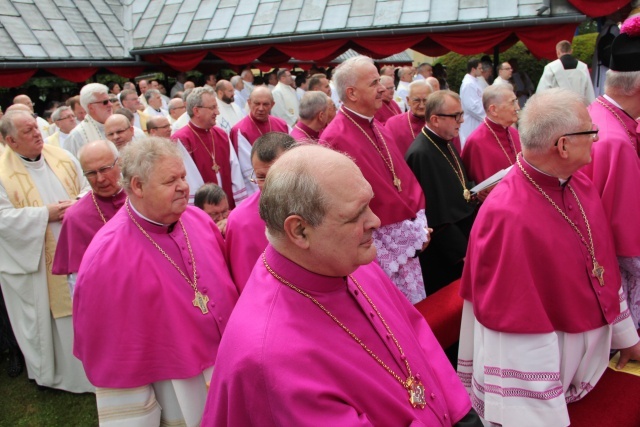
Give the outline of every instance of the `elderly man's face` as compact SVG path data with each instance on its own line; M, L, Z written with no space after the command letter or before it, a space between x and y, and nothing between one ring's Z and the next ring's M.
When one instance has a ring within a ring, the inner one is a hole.
M518 112L520 109L516 95L512 92L508 91L505 95L501 97L499 101L495 106L495 117L494 121L506 127L516 123L518 119Z
M143 80L142 79L139 83L139 87L140 91L142 94L146 93L147 89L148 89L148 85L147 81Z
M326 121L326 125L327 125L335 118L337 111L337 109L334 103L330 98L328 101L328 106L326 112L327 119Z
M73 111L69 109L62 112L60 115L59 119L55 121L56 126L57 125L61 132L68 134L74 129L77 124L76 117L73 113Z
M380 77L376 68L372 63L362 63L355 67L354 73L359 76L353 88L353 94L360 113L366 116L374 116L377 110L381 108L382 104L382 96L386 89L380 82Z
M9 135L5 140L12 149L17 153L25 157L33 159L39 156L42 151L44 143L41 132L38 127L36 119L28 114L19 113L12 118L15 129L14 136Z
M332 276L345 276L351 273L360 266L372 262L376 256L376 250L373 240L372 232L380 226L380 219L370 210L369 203L373 196L373 190L356 166L339 169L330 176L321 177L319 182L326 194L330 196L326 214L320 225L313 227L305 227L305 233L310 243L310 255L328 269L323 273Z
M104 145L99 145L87 149L83 152L81 165L84 173L95 194L102 197L110 197L116 194L121 188L119 182L121 171L119 163L109 148Z
M385 90L382 95L382 100L386 103L388 103L392 101L394 96L395 90L394 81L391 79L386 79L382 80Z
M169 112L169 113L174 120L176 120L186 111L186 107L184 101L180 100L177 102L173 101L171 102L174 102L174 106L172 108Z
M186 171L182 159L171 157L164 157L159 159L152 169L147 181L140 183L138 200L141 205L141 208L151 220L165 224L170 224L176 222L187 208L189 195L189 186L186 180Z
M155 93L157 94L152 95L149 100L148 103L151 107L157 110L161 108L162 106L162 99L160 93Z
M89 103L88 108L88 112L93 119L100 123L105 123L108 118L112 115L113 110L109 95L105 93L101 93L94 96L94 102Z
M252 93L251 97L249 101L250 111L251 116L256 120L261 122L265 122L267 121L274 103L274 102L270 94L265 91L257 94Z
M134 133L133 125L128 125L126 117L116 118L115 117L105 123L105 134L107 138L117 146L119 150L132 140Z
M134 113L141 107L141 104L137 95L133 93L131 93L124 97L121 96L121 102L123 107L129 110Z
M215 126L216 122L216 118L219 114L219 110L217 105L216 96L205 93L202 96L202 100L199 106L194 107L194 114L193 118L197 125L208 129L209 128Z
M408 105L413 115L417 117L424 118L426 110L426 102L430 92L428 87L418 86L413 86L407 98Z
M74 113L78 122L79 122L83 121L86 115L86 112L80 103L76 103L73 110Z
M154 123L156 127L154 129L149 128L149 134L152 136L156 136L164 138L170 138L171 134L171 125L166 117L160 117L154 119Z
M208 214L212 219L216 223L224 219L228 218L229 214L229 205L228 200L224 197L218 204L214 204L204 203L203 208L204 212Z

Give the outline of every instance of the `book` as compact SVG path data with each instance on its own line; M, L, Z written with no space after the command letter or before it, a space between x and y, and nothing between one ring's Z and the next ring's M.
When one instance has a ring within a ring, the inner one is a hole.
M486 189L491 188L498 184L511 169L513 165L501 170L497 172L474 187L469 190L474 195Z

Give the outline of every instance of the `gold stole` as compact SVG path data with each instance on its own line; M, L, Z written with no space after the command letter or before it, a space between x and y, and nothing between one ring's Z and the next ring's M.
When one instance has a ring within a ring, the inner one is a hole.
M36 207L44 206L42 199L28 171L19 157L8 145L0 156L0 181L6 190L9 199L15 208ZM72 304L66 276L62 275L53 275L51 271L57 243L48 225L45 236L45 257L50 309L55 319L72 315ZM63 149L44 144L42 154L46 162L62 184L70 199L74 199L80 191L78 184L79 179L75 165Z

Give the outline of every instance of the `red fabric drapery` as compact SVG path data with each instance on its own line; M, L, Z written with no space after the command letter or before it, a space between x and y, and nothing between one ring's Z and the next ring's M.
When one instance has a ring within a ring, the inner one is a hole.
M117 75L131 79L132 79L144 72L144 66L135 66L131 67L119 66L115 66L113 67L106 67L106 69Z
M630 3L630 0L607 0L605 1L601 0L567 0L582 13L591 17L602 17L613 13L624 7L626 5Z
M175 70L185 72L194 69L203 60L208 51L204 51L200 51L182 52L176 53L160 54L159 56L160 60L168 64Z
M76 83L82 83L89 79L97 72L98 68L94 67L86 67L84 68L45 68L46 71L59 77L70 81Z
M353 39L354 43L368 50L374 54L380 59L390 56L403 51L425 38L425 34L415 34L413 35L406 35L382 36L368 37Z
M36 70L34 69L10 69L8 70L0 70L0 87L10 88L20 86L25 83L35 74Z
M247 46L232 48L216 49L212 50L213 54L233 65L241 65L250 63L262 55L268 50L270 46L261 45L259 46Z
M566 24L562 25L551 25L531 27L525 27L516 29L515 33L520 40L526 45L529 50L535 57L553 60L557 58L555 50L556 43L561 40L572 40L575 33L576 24Z
M331 57L334 58L342 53L335 54L345 45L346 40L342 39L338 39L336 40L319 40L304 42L292 43L275 46L279 51L296 59L306 61L313 61L319 58Z

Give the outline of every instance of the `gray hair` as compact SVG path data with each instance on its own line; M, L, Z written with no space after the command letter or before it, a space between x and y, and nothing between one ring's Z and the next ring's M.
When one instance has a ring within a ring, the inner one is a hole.
M83 108L88 112L89 104L96 101L96 95L103 94L107 95L109 91L107 86L99 83L91 83L86 85L81 89L80 94L80 103Z
M530 98L521 112L519 122L519 133L522 147L533 152L543 153L559 139L563 134L577 130L581 124L580 119L575 112L577 103L584 105L584 98L572 91L560 88L554 88L537 93Z
M355 57L350 58L340 64L335 70L333 76L333 80L336 86L336 89L340 100L344 102L346 98L346 91L348 87L353 87L356 83L359 77L358 73L354 71L360 64L365 63L373 64L374 63L372 59L368 57L360 55Z
M178 101L182 101L183 105L184 103L185 102L181 99L183 98L173 98L169 101L168 106L168 111L171 111L179 107L177 106Z
M283 152L297 145L296 140L288 134L280 132L270 132L257 138L252 147L250 158L253 159L255 155L259 161L266 163L271 163Z
M433 92L433 87L425 80L427 79L419 79L421 80L416 80L410 83L408 87L409 89L409 93L410 93L415 89L422 87L426 87L428 88L430 93Z
M235 89L236 87L242 80L241 76L237 75L236 75L232 77L231 76L230 82L234 88Z
M325 111L329 106L329 97L324 92L316 91L307 91L300 100L299 109L299 117L304 120L311 120L315 117L322 111Z
M611 89L625 96L631 96L638 92L640 85L640 71L625 72L610 70L606 71L605 92Z
M150 99L151 99L153 95L161 95L160 91L156 89L147 89L147 90L144 95L145 99L147 102L148 103Z
M78 160L82 166L82 161L84 156L88 150L97 146L102 145L106 146L113 155L115 160L119 157L119 153L117 148L115 144L108 140L96 140L84 145L79 149L78 154Z
M447 98L448 97L452 98L460 102L460 96L456 93L450 90L441 90L432 93L427 99L426 106L425 117L428 121L431 116L435 114L440 114Z
M227 195L221 187L214 183L208 183L201 186L196 192L194 196L194 205L200 209L204 209L204 205L207 204L217 205L225 199L227 199Z
M281 238L284 234L284 222L290 215L300 215L310 226L315 227L321 224L328 208L328 199L317 181L317 177L311 172L315 160L311 157L306 157L298 157L295 162L291 162L280 168L272 168L267 175L264 187L261 194L259 208L261 218L265 221L267 228L267 236L269 240Z
M20 110L12 110L7 112L6 112L0 121L0 132L3 138L10 136L15 138L17 129L14 124L14 117L21 115L25 115L29 117L33 118L33 114L28 111Z
M72 109L68 106L61 106L54 110L51 116L51 118L54 122L59 120L61 115L64 111L72 111Z
M160 160L167 157L178 159L182 162L182 157L177 145L173 142L167 139L158 137L145 137L140 139L134 140L127 144L120 153L122 174L122 185L129 195L131 192L131 181L133 177L137 177L142 182L147 182L153 169Z
M189 94L186 99L186 105L187 113L189 117L193 117L194 113L193 108L202 105L202 98L204 94L209 94L215 98L216 96L214 90L208 87L197 87L192 90Z
M509 94L513 94L513 87L509 84L498 84L496 85L491 85L484 89L482 97L483 107L485 111L488 111L490 106L501 102Z

